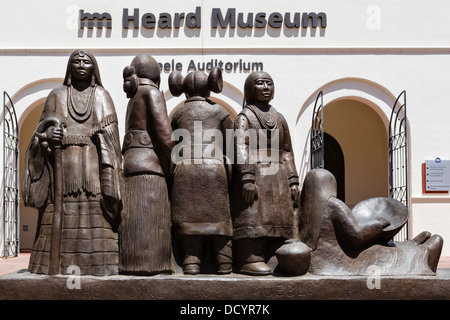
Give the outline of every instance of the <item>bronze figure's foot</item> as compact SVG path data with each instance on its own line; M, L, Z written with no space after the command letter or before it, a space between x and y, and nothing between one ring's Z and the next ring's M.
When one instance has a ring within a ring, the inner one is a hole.
M246 263L241 267L239 271L240 273L255 276L262 276L269 275L271 274L271 270L267 265L265 262L249 262L251 263Z
M217 269L216 273L220 275L229 274L232 272L232 264L230 263L221 263L217 268Z
M196 275L200 273L200 265L198 264L188 264L183 266L183 273L189 275Z

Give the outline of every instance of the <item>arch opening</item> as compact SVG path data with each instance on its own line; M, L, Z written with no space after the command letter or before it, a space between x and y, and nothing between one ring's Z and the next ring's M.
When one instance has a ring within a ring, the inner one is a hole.
M345 203L351 208L361 201L375 197L389 197L388 137L386 129L383 121L376 111L366 104L354 99L339 99L324 106L324 129L329 136L336 140L334 143L331 139L325 140L325 159L336 158L336 142L343 152L341 158L334 162L333 170L337 172L344 184Z
M315 101L318 95L322 90L324 104L329 106L333 103L337 103L344 100L358 102L370 109L377 115L377 119L383 124L386 140L388 139L389 123L389 119L392 109L397 97L382 85L367 79L351 77L347 77L334 80L323 85L313 92L304 102L300 109L295 123L294 132L295 139L294 144L294 152L298 171L301 182L311 168L310 159L311 120ZM339 120L345 118L345 114L337 114ZM325 132L327 130L327 119L324 119ZM409 129L408 119L406 124Z

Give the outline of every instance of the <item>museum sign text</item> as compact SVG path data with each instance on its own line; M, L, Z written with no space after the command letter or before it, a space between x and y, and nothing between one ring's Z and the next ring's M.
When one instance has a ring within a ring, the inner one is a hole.
M210 25L212 29L223 28L254 28L261 29L269 27L276 29L284 27L289 28L327 28L327 15L323 12L288 12L284 13L276 12L268 13L264 12L250 13L237 12L236 8L229 8L225 10L218 8L212 8L210 18ZM176 29L184 27L191 29L197 29L202 27L202 16L201 7L196 7L194 11L190 12L179 12L171 14L166 12L156 14L149 12L143 12L137 8L131 10L124 8L122 12L122 29L153 29L157 28L164 29ZM106 12L102 13L95 12L91 13L85 12L83 8L79 10L79 29L88 28L88 29L99 28L112 29L112 18L111 14Z

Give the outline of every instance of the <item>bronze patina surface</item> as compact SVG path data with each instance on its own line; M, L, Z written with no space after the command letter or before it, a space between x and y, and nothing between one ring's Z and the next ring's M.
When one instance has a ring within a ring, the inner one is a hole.
M81 300L234 300L382 300L390 299L405 300L450 300L450 269L438 269L435 276L383 276L377 280L375 276L320 276L309 274L292 277L278 277L274 275L259 277L236 274L217 276L212 274L186 275L126 276L122 275L112 276L81 276L79 289L68 289L68 281L73 285L75 277L62 275L55 276L39 275L30 273L25 270L21 273L13 273L0 276L0 299Z

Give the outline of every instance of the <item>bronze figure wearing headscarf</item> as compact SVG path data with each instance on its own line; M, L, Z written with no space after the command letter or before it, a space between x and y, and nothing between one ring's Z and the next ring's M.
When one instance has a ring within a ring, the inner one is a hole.
M270 274L271 270L266 263L268 246L272 243L293 237L294 231L294 217L293 206L299 197L299 182L296 170L288 125L284 118L270 103L274 94L274 86L273 81L269 74L261 71L251 73L247 78L244 87L246 104L234 122L235 136L234 148L236 155L234 160L232 196L231 200L232 210L235 255L238 272L253 275L265 275Z

